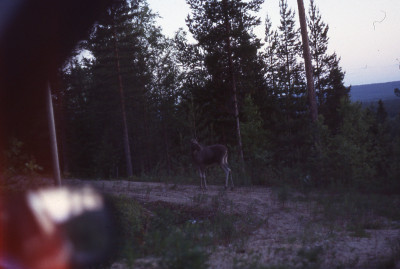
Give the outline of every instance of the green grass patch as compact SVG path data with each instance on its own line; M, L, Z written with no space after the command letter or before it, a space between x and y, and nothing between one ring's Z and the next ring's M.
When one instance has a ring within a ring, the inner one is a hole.
M364 230L376 230L384 228L385 224L382 220L383 217L391 221L399 220L400 216L400 212L399 197L373 194L367 194L356 192L342 192L344 193L326 194L322 194L310 199L316 201L316 214L322 214L322 221L336 227L346 227L347 230L352 232L352 235L358 237L368 237L368 233Z
M320 246L317 246L309 248L304 247L299 250L297 254L302 260L302 268L320 268L321 258L324 252L323 248Z
M114 216L119 226L117 246L121 250L115 260L124 261L129 265L133 265L137 259L147 257L155 257L159 266L166 268L207 268L209 250L218 245L229 244L247 234L254 225L253 223L243 223L252 220L235 215L226 214L219 210L215 210L178 205L173 205L161 202L142 205L130 198L113 196L109 198L114 205ZM194 203L205 198L203 197L196 197Z

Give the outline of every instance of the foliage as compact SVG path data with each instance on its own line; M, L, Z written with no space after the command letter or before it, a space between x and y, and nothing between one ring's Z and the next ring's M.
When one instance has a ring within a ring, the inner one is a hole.
M279 0L281 20L275 29L267 15L265 22L265 47L253 31L261 22L257 14L263 1L221 0L206 1L187 0L191 10L186 22L195 42L190 42L186 32L179 30L173 39L166 38L156 23L156 17L145 0L117 2L93 29L91 35L82 45L91 56L71 59L62 72L63 83L56 95L58 114L63 123L59 131L61 135L62 162L65 172L78 177L116 178L125 176L122 136L121 107L118 92L119 74L124 87L134 178L181 182L189 178L193 182L194 174L190 159L190 139L196 137L204 144L223 143L229 147L229 159L235 180L240 184L259 184L283 186L312 187L340 186L358 188L365 191L398 192L400 184L400 118L387 112L384 101L372 107L350 102L349 87L344 86L344 73L340 66L340 57L329 52L329 26L323 20L315 1L311 1L308 17L309 36L320 115L317 123L311 123L309 117L299 31L294 11L285 0ZM246 165L245 174L240 168L236 114L232 89L236 84L239 122ZM220 175L211 169L211 180ZM117 61L120 65L120 75L116 70ZM114 54L117 46L119 57Z
M133 200L126 197L121 197L113 196L109 197L114 205L114 218L119 226L116 244L121 248L121 253L118 259L123 259L133 265L138 258L147 256L158 257L160 258L157 263L163 268L207 268L207 263L209 255L208 249L219 244L230 244L246 232L253 223L249 220L243 220L236 216L223 213L219 210L195 209L187 207L178 206L174 206L162 203L150 204L144 207Z
M349 98L349 94L350 88L343 86L344 74L339 65L340 59L335 53L331 54L328 54L328 47L329 39L328 35L329 31L329 26L323 21L319 10L316 6L314 0L310 1L308 26L310 38L310 49L312 58L313 72L315 82L315 86L318 98L319 108L319 112L324 116L326 123L333 132L337 129L341 119L338 111L342 98Z
M35 157L32 155L27 153L23 147L24 143L16 138L12 138L9 142L9 146L7 150L3 154L5 155L6 165L1 169L4 169L4 176L8 177L18 175L35 175L44 169L41 166L37 164Z
M386 187L388 186L395 187L400 183L389 174L396 173L397 165L390 167L391 159L397 159L395 151L398 133L394 132L390 135L388 121L380 122L382 118L381 112L375 112L370 109L363 109L360 103L353 104L343 99L339 113L343 119L341 124L338 129L336 134L330 133L328 129L320 124L320 143L317 148L314 156L310 160L310 165L315 168L312 173L316 183L325 185L333 184L339 186L350 186L367 191L374 191L391 192L394 190Z
M195 0L187 0L192 12L188 17L187 22L189 30L197 42L197 47L203 51L203 62L206 73L206 79L205 84L192 90L193 103L201 109L201 116L206 126L210 128L207 135L214 137L213 142L218 141L235 144L235 136L231 136L237 126L235 122L236 112L240 113L238 118L242 117L242 107L245 96L262 90L263 82L263 69L257 52L261 45L260 41L252 31L261 21L252 13L259 10L262 0L256 0L245 2L240 0L228 1L213 1L207 2ZM234 106L237 98L238 112ZM203 126L197 126L199 130ZM204 136L199 138L204 140Z
M400 92L399 88L395 88L394 90L394 94L398 97L400 97Z

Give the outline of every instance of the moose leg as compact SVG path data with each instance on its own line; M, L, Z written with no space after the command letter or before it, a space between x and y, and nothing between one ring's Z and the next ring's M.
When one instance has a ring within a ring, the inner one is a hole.
M232 187L231 186L232 190L234 187L234 183L233 182L231 170L229 168L229 173L231 181Z
M205 170L200 168L199 171L201 183L200 186L202 190L203 188L203 181L204 183L204 189L207 189L206 179Z
M222 169L224 170L226 178L225 183L225 189L229 188L228 187L229 169L228 171L229 168L226 167L225 164L222 163L221 166Z
M203 171L203 175L204 185L204 189L207 190L206 178L206 174L204 169Z
M201 169L199 169L200 182L200 186L202 190L203 188L203 174Z
M225 187L227 190L229 183L229 176L231 179L232 184L232 188L234 187L233 184L232 176L231 171L231 169L225 164L221 165L221 166L225 173L226 177L225 183Z
M229 177L231 178L232 188L234 187L232 176L231 170L228 165L227 160L227 156L226 154L222 160L221 165L221 166L224 171L226 176L225 187L227 190L229 183Z

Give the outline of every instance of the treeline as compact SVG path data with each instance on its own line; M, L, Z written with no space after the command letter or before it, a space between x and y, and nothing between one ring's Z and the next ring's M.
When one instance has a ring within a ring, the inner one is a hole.
M145 0L128 0L114 5L94 27L88 39L81 43L76 53L60 72L60 85L54 85L63 173L79 177L96 178L127 177L130 164L134 176L150 175L160 177L192 174L189 140L195 136L204 144L221 143L228 145L231 153L230 161L236 170L236 180L240 182L245 178L253 184L272 184L276 181L313 185L339 184L393 191L400 185L400 117L389 121L382 103L377 110L365 109L349 100L349 88L342 83L345 75L340 66L340 57L328 52L329 30L313 0L308 11L308 29L319 115L318 123L312 123L308 110L305 76L299 27L294 9L288 6L286 0L280 0L280 25L272 25L269 16L265 17L265 38L261 41L252 30L262 22L257 14L264 1L221 0L217 1L186 0L191 10L186 22L195 44L189 42L185 31L179 30L173 39L165 37L156 22L157 15L152 12Z

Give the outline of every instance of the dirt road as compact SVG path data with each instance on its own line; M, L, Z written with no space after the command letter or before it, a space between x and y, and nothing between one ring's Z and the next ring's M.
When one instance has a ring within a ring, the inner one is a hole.
M334 212L327 216L320 203L321 199L311 199L303 194L276 190L263 187L241 187L225 191L222 186L209 186L208 191L201 191L199 186L158 183L148 183L124 181L93 181L67 180L67 185L76 185L89 184L103 192L124 195L135 199L142 203L163 202L194 207L205 207L243 216L256 218L261 224L246 238L235 244L219 246L212 253L209 260L210 268L238 268L245 267L252 263L260 265L307 268L311 265L322 268L400 268L400 222L379 216L367 216L377 225L366 226L359 230L352 229L348 221L340 217L336 218Z

